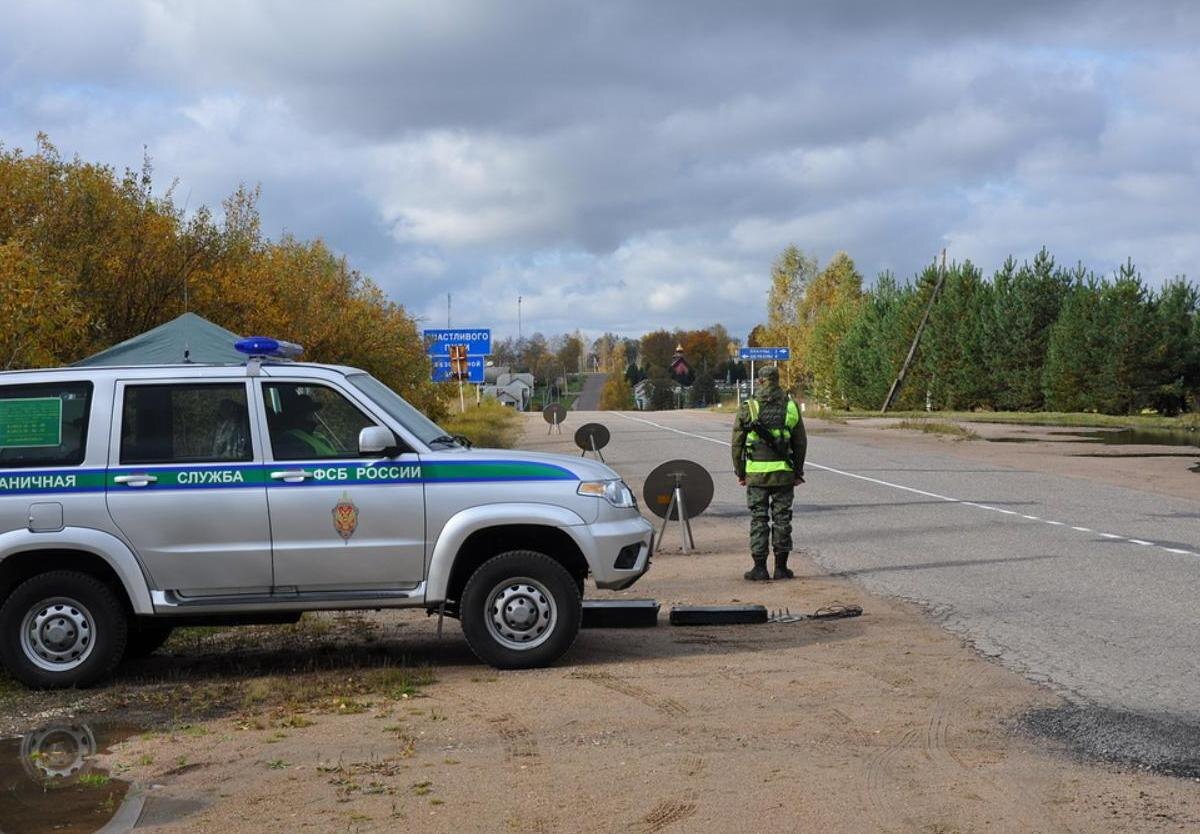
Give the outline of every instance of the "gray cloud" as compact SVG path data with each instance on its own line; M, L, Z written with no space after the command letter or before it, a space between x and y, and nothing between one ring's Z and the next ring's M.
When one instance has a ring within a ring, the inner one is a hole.
M1192 270L1200 254L1191 219L1200 191L1198 9L1191 3L1017 2L1000 4L837 2L516 3L316 3L143 1L139 4L17 2L0 34L0 142L28 146L42 129L67 152L133 166L148 145L161 178L178 177L192 204L216 204L241 181L263 183L266 229L326 238L415 312L439 320L447 284L481 323L515 331L515 296L524 295L528 329L638 330L721 321L744 331L761 316L770 261L792 241L824 259L845 248L869 277L884 268L908 276L943 246L990 269L1010 252L1025 257L1042 246L1105 271L1132 255L1154 281Z

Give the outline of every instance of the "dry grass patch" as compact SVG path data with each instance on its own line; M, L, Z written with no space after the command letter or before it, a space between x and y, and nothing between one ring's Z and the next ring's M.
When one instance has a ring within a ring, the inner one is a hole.
M890 429L896 429L920 431L929 434L934 434L951 437L957 440L974 440L980 437L977 433L956 423L936 420L922 419L906 419L884 427Z
M441 425L450 435L462 435L468 438L475 446L485 448L512 448L522 433L521 418L515 411L500 404L493 399L484 400L478 405L468 406L464 412L453 413L441 421Z

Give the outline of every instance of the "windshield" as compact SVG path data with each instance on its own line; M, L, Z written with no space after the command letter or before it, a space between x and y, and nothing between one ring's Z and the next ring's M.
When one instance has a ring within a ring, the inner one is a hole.
M446 432L441 428L384 384L364 372L347 375L347 380L387 413L401 424L425 444L431 444L438 439L446 437Z

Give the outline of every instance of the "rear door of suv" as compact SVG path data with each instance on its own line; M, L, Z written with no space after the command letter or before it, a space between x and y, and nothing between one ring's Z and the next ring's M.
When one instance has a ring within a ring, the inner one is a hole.
M261 441L250 415L250 383L245 377L217 380L122 380L116 384L106 490L109 514L143 561L157 588L187 596L268 592L273 584L269 520Z

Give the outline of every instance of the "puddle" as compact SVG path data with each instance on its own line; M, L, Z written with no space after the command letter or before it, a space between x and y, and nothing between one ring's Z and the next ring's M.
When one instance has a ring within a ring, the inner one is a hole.
M61 834L119 834L147 824L160 824L190 812L192 803L164 803L149 799L141 788L111 776L93 763L92 757L137 732L137 728L67 721L60 721L29 731L18 737L0 740L0 834L41 834L46 831Z
M47 725L17 737L0 741L0 830L6 834L32 834L36 832L83 832L132 830L140 815L141 803L131 796L129 782L113 778L90 762L90 757L129 734L119 734L115 737L99 735L89 724L62 722ZM125 827L119 827L121 819L131 817ZM118 827L105 828L115 821Z
M1139 445L1200 447L1200 434L1195 432L1177 431L1156 431L1132 429L1101 429L1039 434L1025 434L1010 436L986 438L987 442L1000 443L1090 443L1108 445Z

